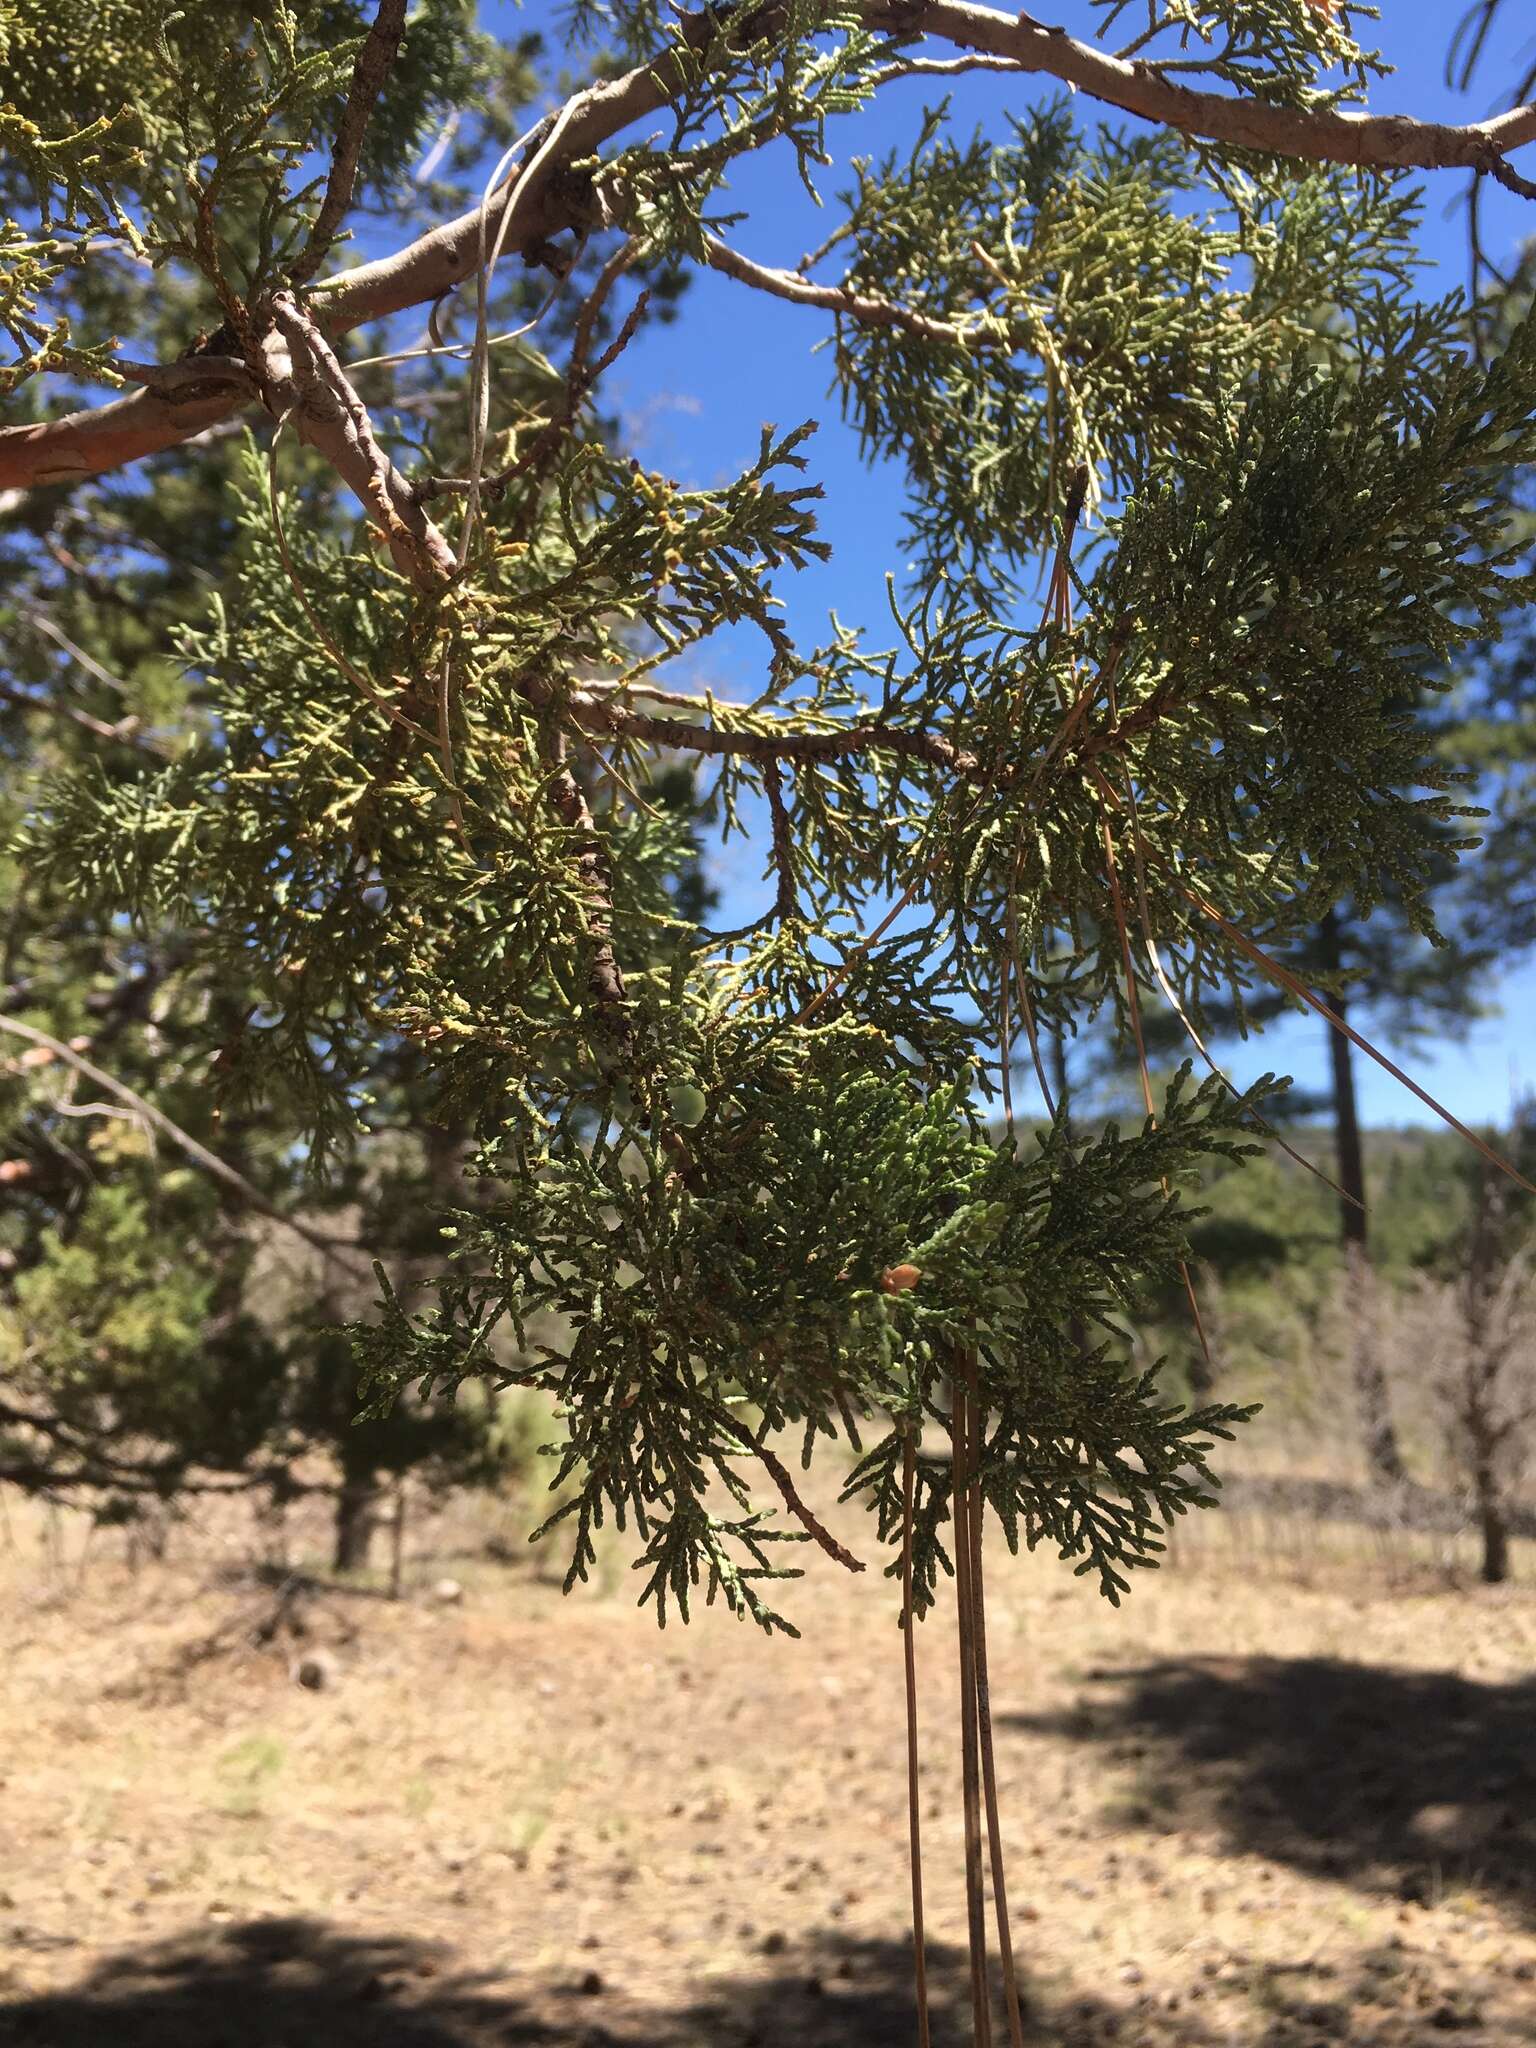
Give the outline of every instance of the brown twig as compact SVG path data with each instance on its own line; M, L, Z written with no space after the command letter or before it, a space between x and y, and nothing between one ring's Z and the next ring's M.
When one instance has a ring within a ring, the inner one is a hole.
M916 1449L910 1432L903 1441L902 1620L907 1752L909 1840L910 1853L915 1992L918 2028L918 2048L931 2048L931 2028L927 1984L919 1782L918 1718L915 1649L915 1617L913 1601L913 1533Z
M1536 200L1536 182L1522 175L1501 155L1492 155L1482 168L1506 189L1519 196L1529 200Z
M1006 924L1006 943L1018 993L1020 1010L1025 1024L1034 1071L1047 1114L1054 1124L1057 1113L1057 1106L1044 1068L1033 1004L1017 940L1017 921L1014 892L1010 890L1005 912Z
M342 228L353 199L358 164L370 117L393 69L405 27L406 0L380 0L376 16L358 52L333 151L323 199L304 248L289 272L290 280L297 287L314 276Z
M547 785L549 802L557 817L576 837L575 870L584 906L585 935L589 946L588 985L598 1017L612 1037L627 1043L631 1030L627 992L612 942L613 907L611 890L600 849L596 825L585 794L567 762L564 735L556 729L547 734L544 757L553 771Z
M131 717L114 724L98 719L74 706L35 697L0 680L0 698L20 708L70 722L100 739L129 747L157 760L164 761L170 758L167 750L137 732L137 720Z
M942 321L891 301L856 292L851 286L815 284L798 272L757 264L711 234L703 237L706 258L711 267L739 282L791 302L834 312L864 326L898 328L935 345L965 350L1008 348L1013 335L950 321Z
M764 784L770 811L772 857L777 880L775 913L782 923L796 916L797 904L791 819L785 802L779 765L775 759L765 763Z
M823 733L745 733L637 712L579 691L570 700L573 713L584 727L614 732L654 744L707 755L737 756L760 762L818 763L869 753L888 753L943 768L969 780L981 774L980 757L933 733L874 722L847 726Z
M1048 1115L1055 1121L1056 1107L1041 1056L1033 1003L1018 942L1016 900L1023 855L1021 846L1016 851L1005 902L1004 944L999 1007L1004 1073L1007 1078L1012 1048L1008 995L1010 976L1016 985L1036 1077ZM1043 636L1054 624L1070 632L1070 553L1089 492L1090 476L1086 463L1075 467L1063 509L1062 526L1052 564L1046 600L1036 637ZM1081 690L1037 767L1023 798L1026 808L1039 789L1050 763L1098 691L1107 670L1111 674L1121 658L1123 640L1113 637L1095 683ZM1013 707L1016 721L1022 711L1022 690ZM1013 1136L1013 1119L1009 1103L1009 1134Z
M402 746L407 745L410 734L430 742L430 735L406 716L379 691L371 679L341 649L316 612L300 576L289 545L277 481L277 460L282 434L289 418L286 414L279 417L267 451L268 500L280 562L318 646L322 648L340 673L346 677L366 700L403 734Z
M800 1498L783 1463L766 1444L754 1443L750 1447L771 1475L790 1511L825 1552L851 1572L863 1572L865 1565L844 1546L838 1542Z

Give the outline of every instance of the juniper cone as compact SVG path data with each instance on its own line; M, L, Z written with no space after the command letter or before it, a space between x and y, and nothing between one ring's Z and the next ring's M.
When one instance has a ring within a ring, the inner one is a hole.
M344 239L368 180L401 186L446 119L470 23L453 4L175 9L121 0L108 9L7 9L3 308L15 423L0 434L0 484L13 510L210 434L240 433L228 558L178 652L214 715L151 756L75 759L47 784L20 833L25 886L65 892L83 915L175 923L202 969L252 991L238 1032L206 1017L206 1080L235 1103L297 1102L316 1164L357 1141L380 1048L414 1047L479 1150L425 1310L391 1294L352 1330L376 1405L482 1375L552 1390L564 1413L562 1526L579 1580L605 1520L625 1528L659 1618L703 1592L773 1629L792 1541L844 1552L800 1499L793 1465L861 1428L849 1489L899 1570L905 1450L967 1361L975 1491L1013 1544L1049 1544L1116 1599L1171 1517L1211 1497L1206 1455L1239 1411L1181 1412L1123 1365L1123 1323L1183 1257L1182 1183L1254 1143L1269 1082L1239 1092L1186 1070L1135 1129L996 1132L999 1068L1069 1022L1136 1015L1138 984L1168 985L1186 1010L1263 982L1265 959L1348 897L1357 916L1388 895L1423 927L1431 866L1470 825L1458 778L1401 707L1531 591L1503 506L1536 447L1536 326L1522 313L1479 361L1457 300L1421 300L1413 261L1420 173L1474 170L1530 196L1536 106L1461 128L1370 114L1370 12L1295 0L1186 0L1081 8L1085 37L962 0L907 7L577 5L566 57L592 78L514 143L484 201L361 263ZM741 476L687 489L582 431L604 370L678 277L702 266L804 306L808 336L831 332L839 401L868 448L905 472L911 544L884 633L797 637L779 604L819 539L813 425L774 426ZM737 163L759 150L805 181L892 80L931 74L935 101L915 150L859 165L819 256L759 248L730 198ZM760 913L744 931L710 931L677 896L689 835L645 794L656 755L698 763L721 825L747 822L764 852ZM187 293L187 332L159 359L80 284L130 252ZM913 1602L926 1606L949 1562L953 1465L921 1440L911 1484ZM673 670L728 623L760 635L761 688L739 704L685 688ZM948 73L979 64L1017 78L1012 118L992 137L957 133L941 98ZM491 264L542 273L547 325L491 348ZM367 357L453 342L427 363L453 407L396 411ZM351 494L352 521L311 516L316 476ZM495 392L518 368L539 396L509 420Z

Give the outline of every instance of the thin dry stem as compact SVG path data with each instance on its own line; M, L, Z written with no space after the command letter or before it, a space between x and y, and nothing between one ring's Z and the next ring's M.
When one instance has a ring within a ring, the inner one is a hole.
M985 1435L985 1421L980 1402L975 1357L967 1355L964 1398L969 1408L969 1428L977 1476L970 1519L973 1644L978 1733L994 1903L1005 1997L1005 2010L1011 2048L1023 2048L1022 2019L1007 1900L1004 1853L1000 1821L988 1671L983 1553L985 1509L979 1478Z
M824 1551L851 1572L862 1572L865 1568L864 1563L836 1540L799 1496L787 1470L774 1452L764 1444L753 1444L753 1449L772 1477L791 1512Z
M905 1688L909 1829L915 1992L918 2028L918 2048L931 2048L931 2027L928 2001L919 1784L918 1724L912 1558L916 1451L911 1434L904 1438L903 1453L902 1626Z
M0 1032L43 1050L123 1104L143 1125L169 1139L188 1159L232 1191L243 1203L330 1257L338 1257L338 1248L346 1242L317 1230L286 1214L241 1174L136 1091L51 1034L12 1016L0 1013Z
M975 2048L992 2048L982 1861L982 1835L975 1650L975 1605L972 1572L973 1557L972 1520L974 1505L968 1399L960 1375L951 1376L951 1406L953 1474L954 1555L962 1726L962 1795L972 2017Z
M358 53L334 148L323 200L304 249L289 274L295 286L307 282L319 268L341 230L353 200L358 165L370 117L393 69L405 27L406 0L380 0L378 11Z

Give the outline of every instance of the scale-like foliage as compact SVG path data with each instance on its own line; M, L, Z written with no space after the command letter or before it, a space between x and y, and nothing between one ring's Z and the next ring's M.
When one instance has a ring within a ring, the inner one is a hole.
M324 179L313 176L315 155L331 138L371 10L359 0L314 0L253 10L220 1L188 8L176 0L14 0L0 9L0 63L7 98L0 110L0 209L35 208L37 233L0 229L0 320L17 346L0 393L45 370L111 378L109 345L74 346L66 317L40 322L37 301L105 237L122 238L139 258L161 265L180 259L220 286L221 312L228 315L235 290L250 298L273 284L310 232ZM376 192L400 185L429 124L471 94L485 55L464 0L430 0L412 15L409 51L371 126L361 167L364 184Z
M1182 139L1084 132L1050 100L995 140L956 138L940 106L912 150L863 167L821 256L755 281L833 312L841 399L869 449L906 472L918 574L893 596L891 644L840 628L806 647L785 623L786 577L821 554L809 430L770 432L742 475L696 490L623 462L576 429L617 259L579 313L563 375L522 340L508 357L540 406L480 441L431 413L407 454L336 375L300 417L317 445L341 419L384 545L313 530L292 433L249 452L231 572L182 652L216 719L163 765L60 776L26 835L34 872L102 914L173 919L251 998L216 1050L225 1090L298 1104L318 1153L370 1124L369 1076L381 1046L417 1045L482 1144L472 1198L449 1230L432 1310L394 1298L352 1334L378 1402L480 1376L553 1392L565 1423L557 1475L580 1578L606 1519L636 1530L645 1593L663 1614L699 1587L771 1627L782 1563L763 1490L827 1547L774 1444L874 1433L849 1485L891 1538L914 1451L918 1597L945 1567L953 1468L932 1453L952 1383L974 1376L984 1425L979 1485L1014 1542L1054 1545L1115 1598L1171 1517L1210 1498L1207 1452L1237 1412L1180 1413L1126 1363L1126 1324L1185 1254L1179 1190L1213 1154L1241 1157L1262 1097L1181 1078L1138 1132L1001 1134L986 1115L1021 1032L1112 1013L1134 1028L1141 979L1187 1000L1253 984L1262 941L1388 894L1426 929L1425 881L1463 815L1457 776L1403 707L1532 585L1505 528L1508 477L1536 457L1536 325L1514 320L1491 364L1466 348L1457 304L1414 302L1412 194L1393 175L1284 165ZM780 140L803 177L908 53L904 29L800 5L690 21L627 5L613 19L666 83L667 112L642 142L585 160L578 242L618 235L637 274L700 260L731 272L729 175L745 155ZM133 194L149 244L199 277L239 347L294 341L303 306L276 295L315 216L312 152L353 60L308 8L198 54L167 18L154 74L174 84L154 165L104 186ZM1359 95L1373 66L1334 9L1304 0L1170 0L1150 8L1129 54L1295 109ZM740 932L704 931L679 898L689 822L657 800L658 754L698 763L722 830L757 829L768 860L760 914ZM745 704L679 685L724 625L759 636L764 686ZM1024 593L1044 567L1051 599L1038 625ZM14 293L46 294L35 254ZM59 135L93 109L54 105ZM836 284L804 285L835 254Z

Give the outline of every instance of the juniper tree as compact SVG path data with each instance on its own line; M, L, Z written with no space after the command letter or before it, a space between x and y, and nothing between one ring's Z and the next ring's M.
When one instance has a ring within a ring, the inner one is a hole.
M42 790L23 837L28 870L117 916L171 919L257 999L217 1052L224 1089L301 1103L317 1163L368 1128L367 1074L382 1044L421 1047L480 1150L426 1313L391 1297L353 1335L378 1401L483 1375L551 1391L564 1417L562 1527L579 1581L609 1520L628 1534L658 1619L703 1595L776 1629L787 1536L862 1565L802 1499L788 1460L845 1436L910 1627L952 1569L960 1592L969 1895L982 2031L981 1791L997 1849L980 1614L984 1517L1015 1546L1050 1546L1117 1599L1171 1517L1211 1498L1207 1456L1238 1411L1182 1412L1116 1361L1119 1321L1185 1254L1184 1182L1254 1144L1268 1091L1183 1072L1133 1129L991 1133L987 1110L1016 1050L1073 1017L1116 1014L1135 1038L1143 983L1179 1009L1285 972L1271 956L1346 895L1365 909L1391 888L1421 924L1436 833L1460 815L1459 786L1404 709L1417 680L1529 593L1499 507L1507 477L1536 451L1536 326L1517 323L1492 361L1468 353L1456 303L1416 296L1412 171L1461 166L1536 193L1509 156L1536 135L1536 108L1461 129L1369 114L1368 12L1309 0L1105 0L1089 38L954 0L899 7L578 5L570 36L603 39L610 58L508 151L469 212L360 264L337 245L367 149L385 147L404 6L265 8L247 31L124 0L139 114L62 90L36 13L17 17L29 94L7 127L34 198L6 249L15 377L133 382L131 396L0 435L0 486L63 485L246 418L239 568L181 648L218 710L217 727L126 779L80 768ZM772 426L741 475L693 489L576 432L600 376L656 302L631 283L705 266L831 323L838 402L869 450L905 474L913 568L882 635L793 633L781 605L797 568L822 553L810 424ZM781 265L746 253L730 178L758 151L813 187L833 144L892 82L981 65L1019 80L1004 132L970 138L935 104L913 150L860 166L820 250ZM205 338L158 366L55 314L50 296L106 239L124 239L203 291ZM684 837L644 789L656 753L701 764L722 824L765 818L762 907L741 930L698 930L676 901ZM492 349L484 280L510 257L544 271L573 316L537 407L491 431L490 395L527 335ZM371 398L358 329L432 307L424 348L459 370L463 435L407 434ZM739 702L684 685L724 625L759 637L761 686ZM349 535L307 518L301 448L349 487L362 515Z

